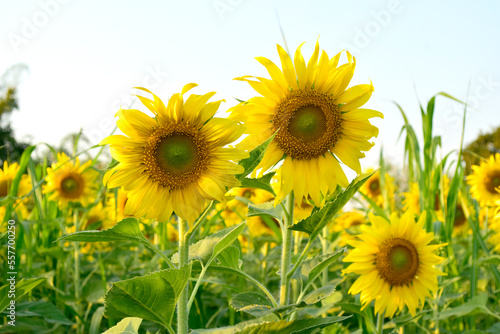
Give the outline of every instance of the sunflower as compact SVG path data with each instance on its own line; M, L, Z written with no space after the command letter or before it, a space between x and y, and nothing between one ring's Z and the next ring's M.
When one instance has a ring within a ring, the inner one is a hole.
M360 191L369 198L375 202L377 206L384 207L384 190L388 197L389 202L387 206L393 211L395 210L395 201L394 194L395 190L394 179L387 173L384 174L385 178L383 186L382 184L380 176L380 171L378 171L373 175L361 186ZM371 168L366 171L366 173L371 173L375 169Z
M283 171L279 176L281 187L274 203L279 203L289 192L294 191L296 203L301 203L303 198L311 198L317 206L321 201L321 196L333 192L338 184L344 187L348 186L348 180L339 163L338 159L359 174L361 170L359 159L365 156L361 151L368 151L374 144L368 140L378 134L378 129L367 120L373 117L383 117L382 113L368 109L360 109L369 99L373 90L372 83L359 85L346 89L354 73L356 60L346 51L347 63L338 66L341 53L330 59L324 50L319 58L319 44L317 43L313 54L306 67L300 46L297 50L293 62L282 46L277 46L282 66L282 70L268 59L261 57L256 58L269 72L271 79L247 76L235 79L248 82L261 96L254 97L232 109L231 118L245 122L248 135L239 145L245 149L251 149L262 143L275 134L256 170L260 170L260 174L274 166L284 157L284 161L281 167Z
M53 163L52 166L47 168L47 175L46 180L47 184L43 188L43 193L51 193L49 200L57 201L63 207L67 206L69 202L79 202L82 206L86 206L90 203L94 201L97 190L97 185L96 180L100 174L97 171L91 168L91 159L81 166L79 158L75 158L73 162L63 153L57 153L57 163Z
M118 188L116 194L110 193L107 201L107 205L110 209L108 211L110 219L116 223L124 219L134 215L125 215L124 210L125 212L125 206L127 202L127 195L122 188Z
M472 166L473 173L467 177L467 182L471 187L471 193L473 197L479 201L481 206L492 205L495 201L500 200L500 153L496 153L495 155L491 155L487 161L482 161L479 166L477 165Z
M109 211L112 211L112 208L108 206L103 206L102 202L92 207L85 217L82 230L90 229L95 230L102 230L111 228L117 223L111 218L112 216Z
M125 214L132 214L167 222L174 211L179 216L191 223L198 217L210 200L224 201L227 189L239 185L234 175L244 172L243 166L237 165L234 161L247 157L248 153L236 148L223 147L239 138L243 132L243 127L233 120L213 117L222 101L206 103L216 93L212 92L201 96L193 94L184 102L183 95L197 84L187 84L181 91L170 98L167 106L155 95L145 88L139 88L153 95L153 100L139 96L140 101L156 116L152 118L138 110L119 110L117 124L125 135L112 135L102 140L101 145L110 144L112 157L120 163L105 174L103 182L110 188L123 187L127 194L128 199L125 208Z
M349 240L355 240L355 235L360 234L360 227L368 222L365 217L365 213L357 211L351 211L349 212L342 213L339 217L335 219L335 223L330 227L331 232L336 233L341 232L339 246L345 246Z
M354 294L361 293L360 298L363 309L369 305L371 301L375 299L375 312L381 314L385 312L385 316L392 317L397 309L402 310L406 304L412 316L416 315L416 308L424 304L426 297L431 295L429 291L435 292L438 288L437 275L446 275L433 266L442 262L443 258L435 255L434 251L445 244L428 245L434 238L433 233L427 233L423 228L425 221L425 214L421 215L419 221L415 222L413 213L407 212L399 219L396 213L391 215L390 222L378 216L370 215L371 226L365 225L361 227L362 233L358 236L359 240L349 241L350 245L354 247L344 259L343 262L353 262L342 273L355 273L360 275L350 288L349 293Z
M0 199L8 195L11 189L12 183L14 179L20 168L20 166L16 163L9 164L6 160L5 162L4 160L3 169L0 169ZM31 183L30 177L24 173L21 178L16 196L20 197L24 196L30 192L32 188ZM23 217L27 217L28 211L26 204L28 203L28 199L18 199L15 206L17 212ZM4 221L5 211L5 207L1 205L0 210L0 222Z

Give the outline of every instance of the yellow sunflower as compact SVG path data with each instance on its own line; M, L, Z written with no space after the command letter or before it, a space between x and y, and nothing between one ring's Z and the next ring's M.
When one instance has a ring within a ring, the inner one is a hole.
M5 162L4 160L3 169L0 169L0 199L8 195L10 191L12 183L14 179L20 168L20 166L16 163L9 164L6 160ZM21 178L16 196L21 197L27 194L31 191L32 187L30 177L24 173ZM16 210L24 217L28 214L28 210L25 204L27 204L27 199L23 200L19 199L16 202ZM1 205L0 210L0 223L4 220L5 212L5 207Z
M118 110L117 125L125 135L112 135L102 141L101 145L110 144L111 154L120 163L105 174L103 182L110 188L123 187L127 194L128 199L125 206L125 214L129 214L167 221L174 212L191 224L198 217L210 200L223 201L226 190L239 184L234 175L244 172L244 168L233 162L248 156L246 152L236 148L224 147L240 137L245 129L233 120L213 117L222 101L206 103L216 93L212 92L201 96L193 94L184 102L183 95L197 84L188 84L178 93L173 95L166 106L158 97L145 88L139 88L153 95L153 100L139 96L142 103L155 115L154 119L138 110Z
M92 162L90 160L81 166L79 158L75 158L73 162L63 153L57 153L57 163L53 163L52 166L47 168L47 175L46 180L47 184L43 188L43 193L51 193L49 200L57 201L62 207L67 206L69 202L79 202L82 206L86 206L90 203L94 201L97 190L97 185L96 180L100 174L90 166Z
M107 205L110 209L108 211L110 219L116 223L124 219L134 215L127 215L123 212L125 212L125 206L127 202L127 193L121 188L117 188L116 197L114 193L110 193L107 201Z
M496 153L495 155L491 155L487 161L482 161L479 166L477 165L472 166L473 173L467 177L467 182L471 187L471 193L474 198L479 201L481 206L492 205L495 201L500 200L500 154Z
M391 215L390 222L378 216L370 215L371 226L365 225L361 227L362 233L358 236L359 240L349 241L350 245L354 247L344 259L343 262L353 262L342 273L355 273L360 275L350 288L349 293L354 294L360 293L360 299L363 309L375 299L375 312L381 314L385 312L385 316L392 317L397 309L403 310L405 303L413 317L416 313L416 307L423 306L426 297L431 295L429 291L435 292L438 287L437 275L446 275L433 266L442 262L443 258L435 255L434 251L445 244L428 245L434 238L433 233L427 233L423 228L425 221L425 214L421 215L419 221L415 222L413 213L407 212L399 219L396 213Z
M367 223L367 221L365 217L365 213L357 211L352 211L348 212L342 213L339 217L335 219L335 223L331 227L331 232L341 232L339 246L345 246L351 240L355 240L355 235L359 234L361 226Z
M303 198L311 198L317 206L321 201L321 196L333 192L338 184L344 187L348 186L348 180L339 163L338 159L359 174L361 170L359 159L365 156L362 151L368 151L374 144L368 140L378 134L378 128L370 124L368 119L374 117L383 117L382 113L368 109L360 109L369 99L373 90L372 83L359 85L346 89L354 73L356 60L346 51L347 63L339 66L340 53L330 59L325 50L319 55L319 44L317 43L313 54L306 66L300 47L296 50L294 62L281 46L277 46L282 66L282 70L268 59L261 57L256 58L269 72L271 79L247 76L235 79L248 82L261 96L254 97L232 109L232 118L245 122L247 136L240 144L243 149L251 149L262 143L276 133L257 169L261 174L275 165L285 156L280 177L281 188L274 203L279 203L289 192L294 191L296 203L301 203Z
M98 205L93 206L85 217L82 230L90 229L91 225L93 230L99 230L108 229L114 226L116 223L111 217L109 211L112 211L112 208L108 206L103 206L102 202L97 204ZM98 226L94 226L98 223Z
M384 187L386 192L388 196L389 203L384 206L384 196L380 176L380 171L378 171L372 176L364 183L360 189L361 192L369 198L373 200L378 206L383 207L389 207L393 212L395 209L395 200L394 196L395 190L394 179L387 173L385 173L385 182ZM371 168L366 171L366 173L371 173L375 169Z

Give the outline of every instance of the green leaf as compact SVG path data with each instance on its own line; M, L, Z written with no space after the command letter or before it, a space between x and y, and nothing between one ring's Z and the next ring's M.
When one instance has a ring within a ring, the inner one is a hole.
M208 266L222 251L233 243L246 226L246 222L226 228L208 236L205 238L190 246L189 251L189 260L199 260ZM172 262L178 263L178 253L175 253L172 257Z
M279 205L275 207L273 201L272 201L260 204L250 204L248 207L248 212L247 216L250 217L255 216L268 215L276 219L281 220L283 216L283 210L281 206Z
M95 311L92 316L90 324L89 334L99 334L100 332L100 327L103 317L104 311L104 307L100 305Z
M273 307L270 301L264 296L258 293L254 292L244 292L234 296L229 303L230 306L237 311L245 312L250 314L256 317L261 317L267 314L272 312L271 310Z
M49 323L54 323L66 325L73 325L73 323L55 306L51 303L43 300L36 301L18 304L16 306L16 316L23 317L21 316L34 317L42 317Z
M335 285L328 285L320 288L313 291L303 298L303 302L307 304L314 304L328 297L335 291L337 284L333 284Z
M442 311L436 316L434 315L430 315L424 318L442 320L446 319L450 317L461 317L467 315L484 314L488 314L500 319L500 316L495 314L486 306L488 298L488 293L483 293L474 297L465 303L459 306L453 308L449 308Z
M276 322L270 322L257 325L253 325L248 327L243 330L236 332L238 334L304 334L311 333L315 329L325 328L326 327L349 318L349 317L331 317L323 318L305 319L293 321L286 321L284 320Z
M239 248L233 245L231 245L222 251L217 257L217 258L222 266L230 267L239 270L240 268L240 252Z
M339 193L334 200L325 204L325 206L307 218L291 226L290 229L305 232L310 235L310 240L314 240L316 237L331 220L337 212L341 210L345 205L355 194L358 190L377 170L370 173L362 174L356 177L343 192Z
M22 279L16 283L15 288L15 301L19 300L27 293L42 283L46 281L46 278L32 278L28 279ZM10 284L8 283L0 288L0 297L1 295L0 304L0 312L4 311L9 305L11 300L9 296L8 292L10 288Z
M116 325L101 334L138 334L138 331L143 319L135 317L128 317L123 319Z
M169 326L179 297L190 276L191 270L191 266L185 266L179 269L170 269L164 270L145 276L137 277L130 279L113 283L111 289L107 292L105 300L105 314L107 317L120 318L133 316L159 323L165 326Z
M259 178L245 178L241 180L241 186L243 187L256 188L260 189L265 190L276 196L274 190L270 184L272 178L275 174L275 172L271 172L266 174Z
M250 157L239 161L239 165L244 167L245 171L242 174L236 175L236 178L241 181L255 169L261 161L269 144L270 144L274 137L274 134L273 136L260 145L254 149L249 153Z
M56 241L64 240L68 241L91 242L121 241L129 241L127 240L137 241L142 243L145 239L140 230L139 223L136 218L126 218L121 221L110 229L100 230L80 231L63 236Z

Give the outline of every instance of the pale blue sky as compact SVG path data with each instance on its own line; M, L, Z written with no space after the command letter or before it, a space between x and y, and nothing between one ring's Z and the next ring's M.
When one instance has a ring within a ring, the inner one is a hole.
M302 42L308 42L302 49L308 59L316 40L320 35L320 45L331 57L345 47L357 57L357 68L353 84L373 81L375 92L367 106L385 113L385 120L374 122L381 128L377 146L368 154L362 166L368 167L377 163L379 150L383 146L389 158L401 162L402 144L395 144L403 120L391 101L397 101L406 110L415 126L420 126L416 91L423 102L438 92L443 91L465 100L469 81L471 85L471 102L475 107L467 119L466 140L472 140L481 130L486 131L500 124L500 46L498 34L500 30L500 1L384 1L275 1L227 0L205 1L120 1L41 0L37 1L0 1L0 73L14 63L22 62L29 66L30 72L19 88L20 108L11 118L18 137L30 136L36 142L58 143L62 137L81 128L96 143L108 134L114 125L113 116L120 105L127 107L132 100L130 94L133 86L146 86L165 100L188 82L197 82L199 86L194 92L218 91L217 97L227 99L221 111L235 105L234 96L244 100L254 94L249 85L231 79L243 75L266 75L265 70L253 57L264 56L278 62L276 43L283 43L277 19L278 13L291 53ZM437 105L435 131L443 134L444 152L458 147L462 107L440 99Z

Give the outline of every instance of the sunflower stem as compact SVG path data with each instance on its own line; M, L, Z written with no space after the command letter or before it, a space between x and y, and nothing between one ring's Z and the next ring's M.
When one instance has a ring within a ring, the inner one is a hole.
M177 334L188 334L188 319L189 315L188 302L189 295L188 290L188 286L189 282L187 282L179 298L177 306ZM183 219L179 217L178 220L179 242L179 269L188 264L189 260L189 243L187 231L187 222Z
M287 212L285 215L285 220L282 229L282 248L281 267L280 298L280 306L287 305L289 301L290 289L290 284L291 278L288 274L290 270L291 265L292 249L292 231L288 228L293 224L294 204L294 196L292 191L289 195L288 193L286 200Z
M384 318L385 312L381 313L378 313L377 316L377 333L379 334L383 334Z

